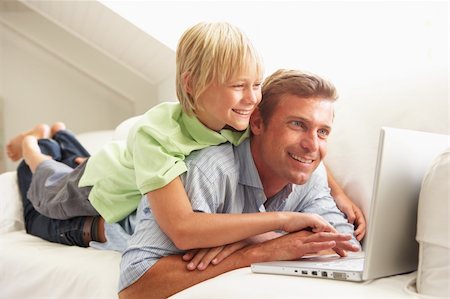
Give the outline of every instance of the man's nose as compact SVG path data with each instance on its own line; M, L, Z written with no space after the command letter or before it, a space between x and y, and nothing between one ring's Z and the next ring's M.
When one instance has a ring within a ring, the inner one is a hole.
M318 136L316 132L307 132L303 137L301 142L301 146L305 149L306 149L310 152L314 152L318 150L319 146L319 140Z

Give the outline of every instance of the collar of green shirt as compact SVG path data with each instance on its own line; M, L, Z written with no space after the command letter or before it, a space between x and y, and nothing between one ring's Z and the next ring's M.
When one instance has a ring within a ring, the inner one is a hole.
M219 132L216 132L208 128L204 125L194 116L189 116L182 112L182 121L185 127L194 140L200 144L211 145L215 145L223 143L228 141L234 145L237 145L249 137L249 129L242 131L235 131L228 129L223 129Z

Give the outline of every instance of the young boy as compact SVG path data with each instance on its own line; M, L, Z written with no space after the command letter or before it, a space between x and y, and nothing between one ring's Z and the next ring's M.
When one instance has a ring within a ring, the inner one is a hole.
M226 142L230 142L236 145L243 141L248 135L246 131L250 115L261 99L262 63L255 49L239 29L227 23L200 23L187 30L180 40L177 50L177 92L180 103L163 103L149 110L130 131L126 142L112 142L73 171L66 168L62 170L58 163L40 152L36 138L29 134L23 138L23 155L34 176L28 193L30 199L39 212L51 218L66 219L76 216L96 216L97 212L108 222L119 221L135 210L143 194L147 196L153 212L160 226L180 249L200 248L223 245L265 232L275 230L298 230L310 226L320 230L333 229L316 218L305 214L287 212L237 215L207 215L193 211L183 186L178 176L187 170L183 159L193 151ZM229 234L217 234L222 230L233 231Z

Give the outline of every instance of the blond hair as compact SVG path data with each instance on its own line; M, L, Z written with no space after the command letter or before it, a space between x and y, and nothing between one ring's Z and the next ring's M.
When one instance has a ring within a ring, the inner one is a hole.
M258 107L263 121L266 125L272 115L282 95L288 94L307 99L315 98L326 99L332 101L337 100L338 96L335 86L327 80L317 75L297 70L293 70L279 69L264 80L262 88L262 99Z
M184 112L190 115L195 114L196 106L196 100L207 87L211 84L223 84L229 81L245 71L254 71L257 76L262 77L263 69L261 58L253 46L250 41L240 29L228 23L220 22L210 23L202 22L190 28L183 34L178 43L176 57L176 87L178 99L183 108ZM188 78L190 92L187 91L184 78Z

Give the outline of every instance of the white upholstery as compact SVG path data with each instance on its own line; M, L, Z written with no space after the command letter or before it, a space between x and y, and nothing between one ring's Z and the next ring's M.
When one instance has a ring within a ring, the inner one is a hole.
M16 172L7 172L0 175L0 179L1 193L2 200L0 200L0 234L10 232L16 231L24 229L24 224L22 202L21 204L17 182Z
M450 195L449 182L450 160L450 148L440 155L433 164L424 178L419 201L418 212L417 240L420 246L419 253L419 262L417 282L417 288L420 293L446 298L450 298L450 231L449 227L450 209Z
M0 174L0 189L2 193L0 201L0 298L16 299L27 298L117 298L116 292L119 272L120 253L108 251L101 251L90 248L79 248L50 243L38 238L26 234L23 228L22 210L14 172ZM396 276L365 283L357 283L295 277L260 274L253 274L248 267L230 272L187 289L175 295L173 298L346 298L433 298L415 294L415 285L410 283L415 278L416 273ZM86 133L78 135L81 141L93 154L107 139L123 139L135 119L121 123L116 132L108 131ZM367 177L373 176L372 161L363 161L357 160L353 163L360 163L359 168L365 170L364 174L349 172L343 176L337 175L337 179L341 181L348 192L355 197L367 188L352 184L362 176ZM350 131L344 139L334 136L332 149L336 152L345 151L349 155L347 146L341 146L345 138L349 139ZM331 165L340 167L344 170L348 161L338 159L332 161ZM340 153L335 153L334 158L340 157ZM375 152L375 148L369 150Z
M22 230L0 235L0 298L7 299L48 298L99 299L112 299L117 298L117 286L119 271L120 253L112 251L102 251L89 248L83 248L72 246L67 246L48 242L36 237L27 234Z
M416 298L414 288L408 289L408 283L414 278L415 273L380 279L373 281L361 283L312 278L262 274L255 274L251 272L250 268L243 268L222 275L213 279L187 289L173 296L173 299L204 299L217 298L224 299L249 298L268 299L279 298L336 299L397 299Z

